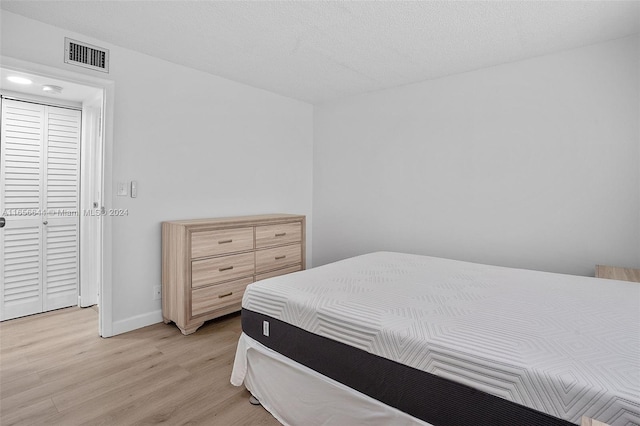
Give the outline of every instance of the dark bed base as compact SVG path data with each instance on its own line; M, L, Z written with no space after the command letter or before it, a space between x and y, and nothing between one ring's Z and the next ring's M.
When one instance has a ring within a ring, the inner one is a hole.
M455 382L387 359L350 346L309 332L274 318L242 308L242 329L245 334L264 345L297 362L347 386L435 426L569 426L574 424L569 422ZM263 334L264 321L268 321L269 337Z

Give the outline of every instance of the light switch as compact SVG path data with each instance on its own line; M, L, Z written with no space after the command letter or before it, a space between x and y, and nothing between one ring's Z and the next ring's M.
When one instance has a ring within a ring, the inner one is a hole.
M136 198L137 196L137 181L131 181L131 198Z
M128 194L128 186L126 182L118 182L117 185L117 196L127 196Z

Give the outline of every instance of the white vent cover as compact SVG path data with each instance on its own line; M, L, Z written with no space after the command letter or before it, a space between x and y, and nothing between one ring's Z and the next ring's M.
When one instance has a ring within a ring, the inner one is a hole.
M64 62L67 63L103 72L109 72L109 50L74 40L69 38L65 38L65 58Z

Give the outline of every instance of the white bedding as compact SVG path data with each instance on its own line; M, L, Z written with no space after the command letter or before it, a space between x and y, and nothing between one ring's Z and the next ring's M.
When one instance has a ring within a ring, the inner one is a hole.
M231 383L237 386L244 385L277 420L284 425L325 426L431 426L431 425L367 396L298 363L264 346L243 333L239 340L231 379Z
M313 333L351 345L377 355L468 385L486 392L575 423L585 415L613 425L640 424L640 284L483 265L423 256L380 252L353 258L301 272L257 282L247 288L243 301L244 308L276 318Z

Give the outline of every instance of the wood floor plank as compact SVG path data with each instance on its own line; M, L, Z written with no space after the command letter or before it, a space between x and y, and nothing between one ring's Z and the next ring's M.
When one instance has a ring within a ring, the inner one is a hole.
M53 401L61 412L88 401L124 387L129 391L131 386L149 377L155 377L159 371L164 373L166 371L170 372L177 371L174 364L164 358L161 353L156 350L142 360L134 364L130 368L122 369L116 373L109 373L95 377L89 378L81 383L77 383L73 386L64 387L64 390L58 390L53 397Z
M0 408L2 403L1 400L7 397L18 394L32 388L40 386L43 383L37 373L31 373L29 374L25 374L17 377L13 380L3 380L0 384Z
M117 424L121 424L124 419L132 420L136 423L146 424L160 422L171 424L189 421L189 417L210 409L212 404L221 399L221 395L245 391L244 389L231 386L228 379L230 372L229 365L230 361L221 357L209 366L209 374L193 374L167 386L158 388L147 395L133 399L128 406L123 409L105 414ZM227 393L222 393L220 388L227 384L234 389L227 389ZM175 400L174 393L179 393L182 397L180 401ZM251 407L246 398L245 402Z
M2 426L23 425L29 425L46 424L45 419L57 412L55 406L50 398L46 398L28 405L22 406L7 413L3 412L0 418Z
M20 356L16 354L11 354L8 356L0 356L0 388L6 382L19 379L28 375L37 373L37 371L31 363L24 356Z
M107 339L97 336L97 311L92 309L69 308L0 323L0 424L55 425L133 425L137 424L244 425L279 425L277 421L260 406L252 406L248 401L249 393L242 387L234 387L229 383L237 342L241 332L239 315L232 315L208 322L194 334L185 337L174 325L158 324Z
M188 376L188 372L175 366L171 366L153 370L152 374L137 378L133 378L131 382L122 383L101 394L89 398L70 405L56 406L60 414L51 417L51 422L65 424L99 423L100 418L111 412L128 406L136 398L144 397L158 388L172 384L183 378ZM54 404L57 398L54 396Z
M85 380L89 380L96 376L104 376L112 374L122 370L122 365L134 364L145 360L151 356L161 354L158 349L152 346L145 346L141 348L134 345L123 346L103 345L96 345L96 347L78 354L71 354L64 358L60 359L56 357L52 357L51 363L43 365L44 360L40 360L32 362L44 383L67 379L69 375L69 371L73 370L75 375L81 375ZM119 359L117 363L112 362L115 358ZM77 362L78 359L82 359L82 363Z

